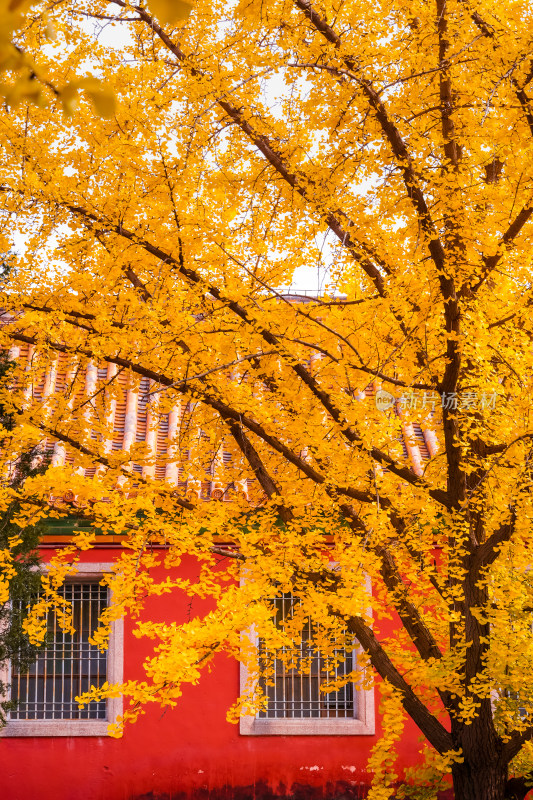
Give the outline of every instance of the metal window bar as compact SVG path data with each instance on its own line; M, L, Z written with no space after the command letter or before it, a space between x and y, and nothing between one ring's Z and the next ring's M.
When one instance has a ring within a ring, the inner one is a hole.
M10 696L16 703L16 708L9 713L13 720L66 719L106 719L106 701L92 702L80 710L74 698L94 686L99 687L107 680L107 652L101 652L87 641L98 626L98 619L108 603L108 589L99 583L66 583L60 591L65 600L71 603L75 634L62 632L53 611L47 621L49 644L40 651L36 660L26 673L20 673L13 664Z
M333 652L332 656L323 656L313 644L315 632L309 618L305 623L299 647L282 649L284 657L280 658L267 650L264 640L260 639L258 643L258 654L262 675L260 682L267 699L267 708L259 712L259 718L266 718L354 718L357 714L357 697L351 681L337 691L326 693L319 689L324 682L340 679L354 670L354 652L341 647ZM300 601L286 593L272 599L276 610L276 624L280 627L293 616L294 605Z

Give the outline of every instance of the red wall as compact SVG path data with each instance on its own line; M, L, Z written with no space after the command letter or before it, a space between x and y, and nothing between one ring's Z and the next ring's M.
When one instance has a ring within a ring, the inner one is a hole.
M122 740L104 737L6 738L0 740L0 800L157 800L196 798L219 800L264 800L277 795L293 797L297 800L318 797L360 798L364 795L366 761L376 736L240 736L238 727L225 721L226 711L238 695L239 664L220 656L212 673L205 672L199 686L188 686L175 709L149 708L136 724L127 727ZM142 677L141 664L148 651L146 642L132 636L126 624L125 647L125 678ZM185 617L190 599L166 596L155 601L150 610L167 619ZM407 730L400 749L400 764L416 762L418 747L418 730L412 725ZM100 549L92 552L86 560L111 561L119 552ZM195 598L192 615L204 612L206 605Z

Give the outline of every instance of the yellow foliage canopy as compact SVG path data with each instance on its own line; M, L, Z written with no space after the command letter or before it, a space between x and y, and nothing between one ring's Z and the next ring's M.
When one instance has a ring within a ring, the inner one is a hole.
M182 626L140 625L158 644L145 684L129 687L132 717L144 701L172 703L219 650L239 655L239 633L254 620L265 640L281 646L266 598L287 590L302 598L303 608L327 637L345 624L437 753L430 770L452 771L458 796L483 798L481 785L504 785L510 762L527 775L533 718L531 535L532 249L533 180L532 9L526 2L437 2L311 3L306 0L198 2L187 23L154 19L147 7L81 1L65 22L47 68L51 83L63 86L82 63L113 84L119 101L114 115L99 120L83 102L67 124L59 108L20 105L3 115L1 176L4 250L18 249L4 299L3 342L33 347L6 397L22 421L7 450L10 457L25 440L60 440L74 459L72 468L56 466L26 487L27 515L48 514L49 497L63 496L67 485L100 529L125 533L128 548L112 581L119 612L138 613L144 596L175 590L212 596L216 611ZM107 404L116 399L113 379L89 392L85 379L87 366L112 363L133 389L150 379L150 403L163 414L180 403L184 422L173 436L170 458L198 482L207 456L226 447L225 486L253 477L258 490L253 501L234 491L229 502L209 503L149 477L154 458L147 449L111 452ZM371 382L404 401L403 418L436 431L441 450L418 470L401 454L399 416L359 397ZM155 581L149 543L165 543L167 567L192 552L204 565L197 585ZM30 389L61 358L64 388L47 397ZM306 302L287 302L287 289L305 279L315 295ZM395 609L400 621L396 636L385 636L379 623ZM44 20L37 20L26 36L42 36ZM222 543L233 558L215 563ZM133 462L145 467L144 478L130 471ZM97 463L94 478L79 471ZM371 576L372 598L368 597L364 575Z

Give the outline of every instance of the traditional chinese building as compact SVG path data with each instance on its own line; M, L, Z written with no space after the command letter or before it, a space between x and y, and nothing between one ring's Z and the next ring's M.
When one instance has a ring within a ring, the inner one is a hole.
M49 641L28 673L18 674L14 669L6 676L11 685L11 699L16 701L0 745L0 797L12 800L170 800L190 798L233 800L277 798L361 798L368 788L367 760L381 730L374 691L350 683L327 695L319 689L326 667L319 653L309 651L310 628L302 634L302 654L311 654L308 675L275 661L272 684L266 687L268 703L264 712L242 718L239 726L226 721L226 713L238 695L244 676L237 663L221 656L197 686L187 686L177 707L170 709L149 706L136 724L127 726L122 738L111 738L106 730L121 709L121 698L95 703L80 710L74 698L92 685L144 677L142 665L148 653L146 643L133 636L130 625L120 620L114 623L109 651L102 653L88 642L98 617L109 601L108 589L99 582L121 552L121 536L97 536L95 546L84 554L75 577L63 586L64 597L71 603L76 634L63 633L53 618L49 623ZM150 383L144 378L136 389L129 387L126 376L111 365L88 365L85 380L90 394L109 383L115 387L107 422L113 432L109 452L129 450L134 442L145 443L153 457L152 467L132 466L133 472L167 480L207 502L224 500L226 490L218 469L231 456L221 451L200 484L187 485L187 477L167 451L188 408L177 406L158 415L149 403ZM418 474L437 449L435 434L413 423L401 422L401 446ZM51 521L41 546L43 562L86 524L77 514L73 495L71 516ZM164 596L149 600L147 611L154 620L183 622L191 613L186 595L179 604ZM402 767L416 762L418 730L409 721L399 749ZM32 390L38 398L62 389L66 378L60 364ZM48 438L42 442L55 466L71 462L73 455L65 443ZM292 613L294 599L283 594L274 601L280 623ZM183 577L193 576L198 566L192 557L180 567ZM360 396L375 403L376 385L370 383ZM31 349L14 350L12 357L31 360ZM208 610L208 600L196 599L195 615ZM351 653L347 653L339 671L352 669ZM252 480L243 479L240 491L252 491ZM404 403L424 403L429 399L406 397ZM402 417L401 404L394 404L392 412ZM89 478L96 467L84 468Z

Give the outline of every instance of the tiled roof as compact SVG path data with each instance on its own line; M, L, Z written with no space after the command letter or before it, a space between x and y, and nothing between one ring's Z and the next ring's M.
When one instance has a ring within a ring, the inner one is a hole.
M144 376L133 389L127 372L122 372L113 364L96 364L89 362L84 368L84 375L77 374L77 385L84 387L79 397L72 393L67 404L67 411L85 406L83 413L90 431L90 438L95 442L103 436L98 431L96 406L94 402L88 402L87 397L105 397L105 403L100 403L100 411L104 408L106 437L103 450L109 454L125 451L129 452L134 445L145 444L150 458L150 465L142 465L132 460L130 467L133 472L143 476L167 481L175 485L185 494L192 493L201 499L229 499L233 488L248 495L251 487L258 485L256 479L246 477L244 470L238 486L223 480L224 471L234 464L235 454L223 446L204 460L203 480L198 477L198 468L194 480L188 475L187 464L191 464L192 454L187 447L181 449L177 441L180 431L187 427L193 408L191 403L184 400L176 402L169 410L158 410L157 393L160 388ZM398 416L401 430L399 438L404 458L408 458L415 472L422 474L425 463L435 454L437 447L435 433L418 423L408 421L397 404L393 412ZM27 398L39 401L64 393L73 376L64 356L59 354L53 366L25 389ZM51 456L52 465L74 464L74 452L69 446L50 437L42 443ZM10 359L30 365L34 346L22 344L11 348ZM378 385L372 381L356 395L360 400L370 402L375 396ZM94 476L99 466L82 467L87 478ZM197 439L201 440L205 436L200 429Z

